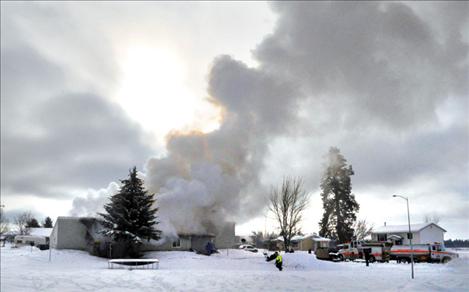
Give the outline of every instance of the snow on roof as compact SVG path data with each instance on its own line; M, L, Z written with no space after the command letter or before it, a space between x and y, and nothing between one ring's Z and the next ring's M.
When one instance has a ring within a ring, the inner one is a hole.
M292 241L299 241L303 239L305 237L300 235L296 235L292 237L291 240ZM275 239L273 240L278 241L282 241L282 242L284 241L283 236L280 236Z
M313 236L313 240L316 241L331 241L331 239L318 236Z
M304 239L304 236L300 235L296 235L292 237L291 240L294 241L299 241Z
M52 232L53 228L30 228L30 235L35 236L50 236Z
M406 225L388 225L386 226L381 226L376 228L371 232L374 233L403 233L408 232L410 226ZM427 227L430 225L434 225L439 228L445 232L447 231L434 223L422 223L418 224L411 224L411 231L414 232L418 232Z
M331 239L325 238L318 235L314 233L313 234L309 234L304 236L304 239L309 238L311 238L315 241L331 241Z
M280 236L272 240L275 241L282 241L283 243L284 240L282 236Z
M291 238L292 241L299 241L303 240L307 238L311 238L315 241L330 241L330 239L319 236L315 234L311 234L307 235L303 235L305 236L300 235L296 235ZM283 242L284 240L282 236L280 236L273 240L276 241L281 241Z
M77 221L81 219L96 219L96 217L86 216L82 217L74 216L60 216L56 219L59 220L75 220Z

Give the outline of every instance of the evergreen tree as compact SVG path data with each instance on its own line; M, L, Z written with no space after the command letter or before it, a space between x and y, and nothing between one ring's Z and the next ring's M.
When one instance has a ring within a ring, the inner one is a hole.
M43 227L46 228L51 228L53 227L53 223L51 218L50 217L46 217L43 223Z
M356 220L356 214L359 208L359 204L355 201L355 197L351 192L351 180L350 176L354 174L353 170L351 165L347 167L347 162L338 148L331 147L327 156L328 160L324 174L321 181L322 197L324 212L322 220L319 222L320 230L319 234L324 237L327 237L338 240L338 242L346 242L352 239L354 232L353 225Z
M32 218L28 221L27 220L26 227L29 228L39 228L40 226L37 220L38 219Z
M152 239L159 240L160 231L154 227L158 224L156 215L157 209L152 207L155 201L154 194L150 194L144 189L142 180L137 177L137 171L135 167L129 173L129 178L121 181L122 185L120 191L110 198L110 202L104 206L106 213L98 214L103 217L103 225L106 229L105 234L111 236L114 240L128 243L130 251L144 239L148 240Z

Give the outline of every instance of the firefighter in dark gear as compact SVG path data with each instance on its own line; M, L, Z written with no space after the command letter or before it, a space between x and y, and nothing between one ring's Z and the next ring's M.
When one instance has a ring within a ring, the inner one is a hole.
M370 266L369 265L370 258L371 248L365 248L363 249L366 265L366 266Z
M277 258L278 254L277 250L276 252L275 252L271 255L270 256L266 257L266 261L271 261Z
M282 264L283 264L282 260L282 256L279 254L281 253L279 253L276 258L275 261L275 266L280 270L278 271L282 271Z

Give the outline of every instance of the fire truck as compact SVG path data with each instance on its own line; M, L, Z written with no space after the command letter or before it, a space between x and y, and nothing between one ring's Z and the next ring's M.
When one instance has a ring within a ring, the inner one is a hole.
M364 259L364 248L370 250L369 259L370 262L395 260L399 262L410 262L412 253L415 262L438 262L445 263L454 258L458 257L457 253L447 251L441 243L425 244L415 244L411 250L410 245L391 245L387 243L375 242L352 242L338 245L338 251L329 255L334 259L340 261L349 260Z
M391 259L395 259L399 262L411 262L411 256L412 254L415 262L437 262L446 263L452 259L458 257L458 254L446 250L444 246L440 243L435 243L431 244L421 244L413 245L411 250L410 245L395 245L391 247L390 253Z
M364 249L368 249L370 251L369 256L369 262L382 261L389 261L389 252L390 246L386 244L378 242L371 242L353 241L345 244L341 244L337 246L338 250L336 253L331 254L332 258L339 261L349 260L364 259L365 257Z

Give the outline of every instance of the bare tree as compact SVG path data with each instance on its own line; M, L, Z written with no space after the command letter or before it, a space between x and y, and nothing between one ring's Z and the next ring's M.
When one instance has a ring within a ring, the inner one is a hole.
M4 214L3 207L0 207L0 234L2 234L9 231L9 222L8 218L6 218Z
M353 227L354 231L354 236L356 240L364 240L367 236L371 235L373 229L373 225L371 225L365 220L367 219L362 219L364 220L360 220L356 221Z
M424 215L424 222L427 223L433 223L438 224L441 219L441 218L438 214L434 213L428 213Z
M291 239L299 230L299 224L302 219L302 214L306 207L309 201L309 193L306 193L303 188L303 182L301 178L284 178L280 189L272 188L269 200L270 199L269 210L273 212L280 227L280 233L284 240L284 245L285 251L289 250Z
M30 222L33 217L32 218L31 212L27 211L29 212L24 212L16 216L14 220L15 225L17 225L19 233L22 235L26 235L29 234L30 230L27 226L28 226L28 222Z

